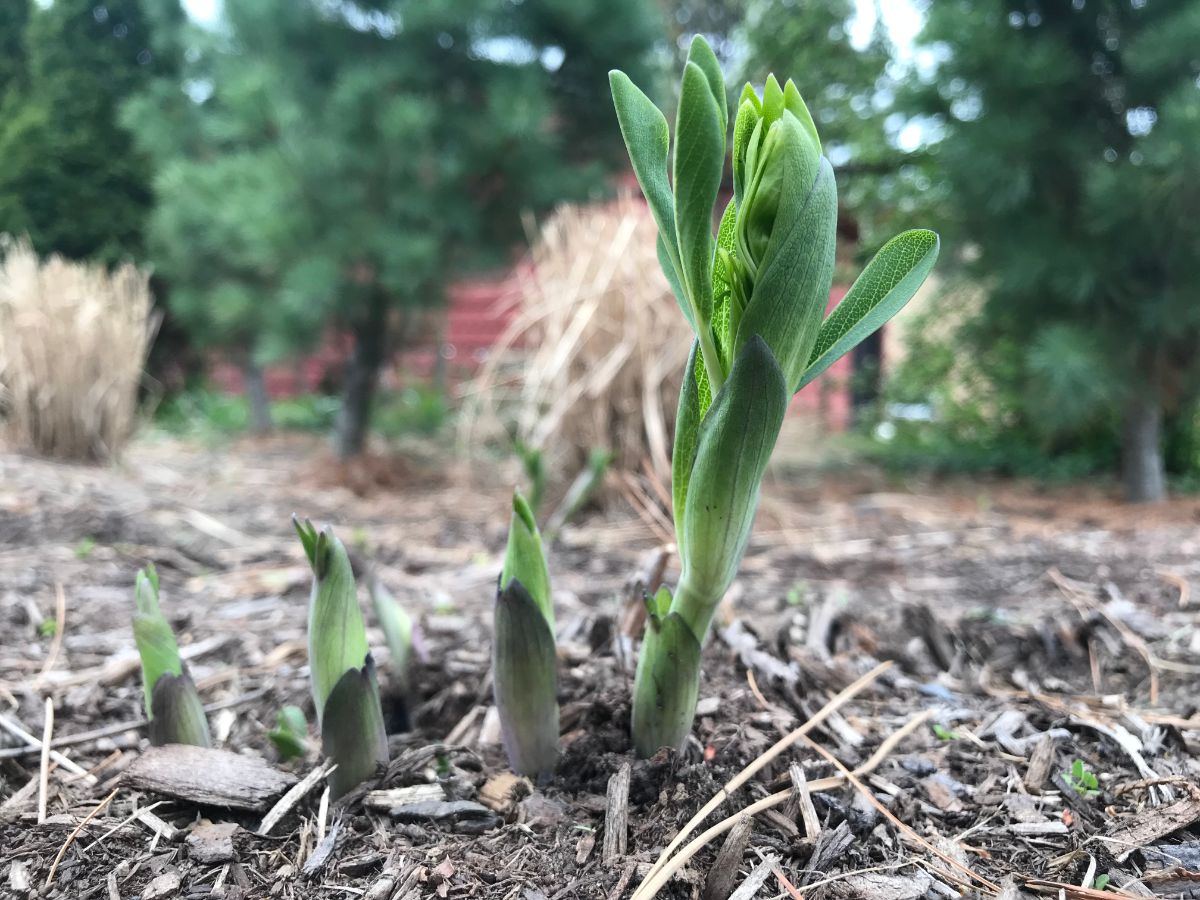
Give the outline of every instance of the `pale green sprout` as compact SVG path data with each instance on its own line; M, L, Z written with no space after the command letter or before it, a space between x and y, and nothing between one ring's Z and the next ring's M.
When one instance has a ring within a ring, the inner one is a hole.
M283 760L302 757L306 751L308 730L307 722L302 710L294 705L284 705L277 714L277 725L267 735Z
M413 635L413 623L410 615L383 586L375 576L369 579L369 591L378 621L383 631L390 655L392 675L397 689L401 694L407 696L409 685L409 668L412 651Z
M338 765L330 777L331 795L338 798L374 774L388 759L388 747L374 662L370 653L358 600L354 575L346 549L328 527L318 532L309 521L302 522L292 519L314 573L308 624L310 679L324 754Z
M939 245L937 234L924 230L907 231L886 243L828 317L823 316L831 287L836 247L837 194L832 167L824 156L815 124L795 85L768 78L761 96L748 84L741 94L733 125L732 156L734 191L714 236L712 223L724 169L729 125L724 82L717 59L702 37L691 44L682 79L673 148L666 119L649 98L620 70L609 74L614 103L633 168L659 230L658 260L695 335L681 391L672 462L672 489L677 545L683 571L675 590L648 599L648 624L635 684L632 724L635 749L645 757L663 746L682 748L690 730L700 679L700 651L715 611L735 576L751 530L764 474L791 396L893 316L911 298L934 265Z
M135 612L133 618L133 632L142 665L144 696L151 743L156 746L171 743L209 747L211 742L206 716L195 686L180 656L174 633L161 611L159 600L159 579L154 566L150 565L137 573L135 584Z
M541 778L551 776L557 763L559 726L554 619L548 570L541 538L531 508L519 492L514 492L512 517L504 564L499 581L496 601L493 653L493 679L495 703L500 717L503 741L511 767L519 773Z

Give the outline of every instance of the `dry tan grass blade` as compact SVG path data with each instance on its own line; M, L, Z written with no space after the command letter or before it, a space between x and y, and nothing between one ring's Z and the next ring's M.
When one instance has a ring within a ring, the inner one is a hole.
M7 439L16 446L56 458L97 460L115 457L132 432L137 402L137 390L155 327L147 274L128 263L109 271L102 266L72 262L55 255L40 261L29 244L0 238L0 417Z
M710 842L732 828L740 818L754 815L785 803L792 795L793 789L789 788L768 796L733 814L705 831L685 846L670 861L649 872L630 900L652 900L667 882L701 849ZM863 775L872 771L887 758L903 739L929 720L930 712L924 712L915 716L888 737L868 760L855 770L855 775ZM814 791L826 791L845 784L850 773L838 774L809 782L809 790ZM666 857L660 857L660 862Z
M569 480L586 462L593 448L602 447L614 452L614 467L636 473L648 459L656 476L669 484L671 439L680 382L691 343L691 333L660 270L655 250L656 227L643 202L625 197L604 205L562 206L545 222L533 245L529 273L521 281L518 315L498 342L475 383L468 388L460 440L466 445L503 432L502 422L514 420L520 441L544 452L544 464L551 479Z
M734 777L697 812L669 844L646 876L646 883L663 868L676 848L687 838L704 819L746 781L789 747L793 745L830 715L872 683L893 664L889 661L884 661L856 680L836 695L806 722L782 738Z

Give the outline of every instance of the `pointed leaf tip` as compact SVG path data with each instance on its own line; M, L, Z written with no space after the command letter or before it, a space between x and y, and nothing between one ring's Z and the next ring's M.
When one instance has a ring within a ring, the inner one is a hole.
M834 310L821 325L808 365L796 390L808 384L859 343L883 325L904 307L922 285L936 262L940 247L940 238L935 232L925 229L916 229L901 233L887 242L869 263Z

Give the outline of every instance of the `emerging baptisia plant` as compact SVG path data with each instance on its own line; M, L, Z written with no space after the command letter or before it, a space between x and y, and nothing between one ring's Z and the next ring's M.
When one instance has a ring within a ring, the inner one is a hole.
M620 70L609 74L619 123L633 168L657 224L659 261L695 337L680 396L672 461L674 520L682 573L674 591L664 588L647 601L649 615L634 686L632 729L636 752L647 757L662 747L682 748L691 728L699 687L701 649L716 609L735 576L750 533L763 476L791 397L899 311L918 289L935 264L939 237L929 230L909 230L887 241L829 316L824 317L834 269L837 211L836 184L810 113L792 81L782 86L770 75L761 96L748 84L739 99L732 137L733 197L725 208L714 236L712 224L724 170L729 125L724 80L714 53L702 37L692 42L682 80L673 149L666 119L652 101Z

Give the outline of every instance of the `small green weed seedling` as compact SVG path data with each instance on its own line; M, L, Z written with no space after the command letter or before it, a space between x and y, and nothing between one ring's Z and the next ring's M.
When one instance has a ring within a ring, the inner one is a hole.
M1064 781L1081 796L1090 798L1099 794L1099 783L1096 774L1089 770L1083 760L1077 758L1073 762L1070 769L1062 773Z
M956 732L943 726L942 724L936 722L931 725L934 735L941 741L953 741L958 740L962 737Z

